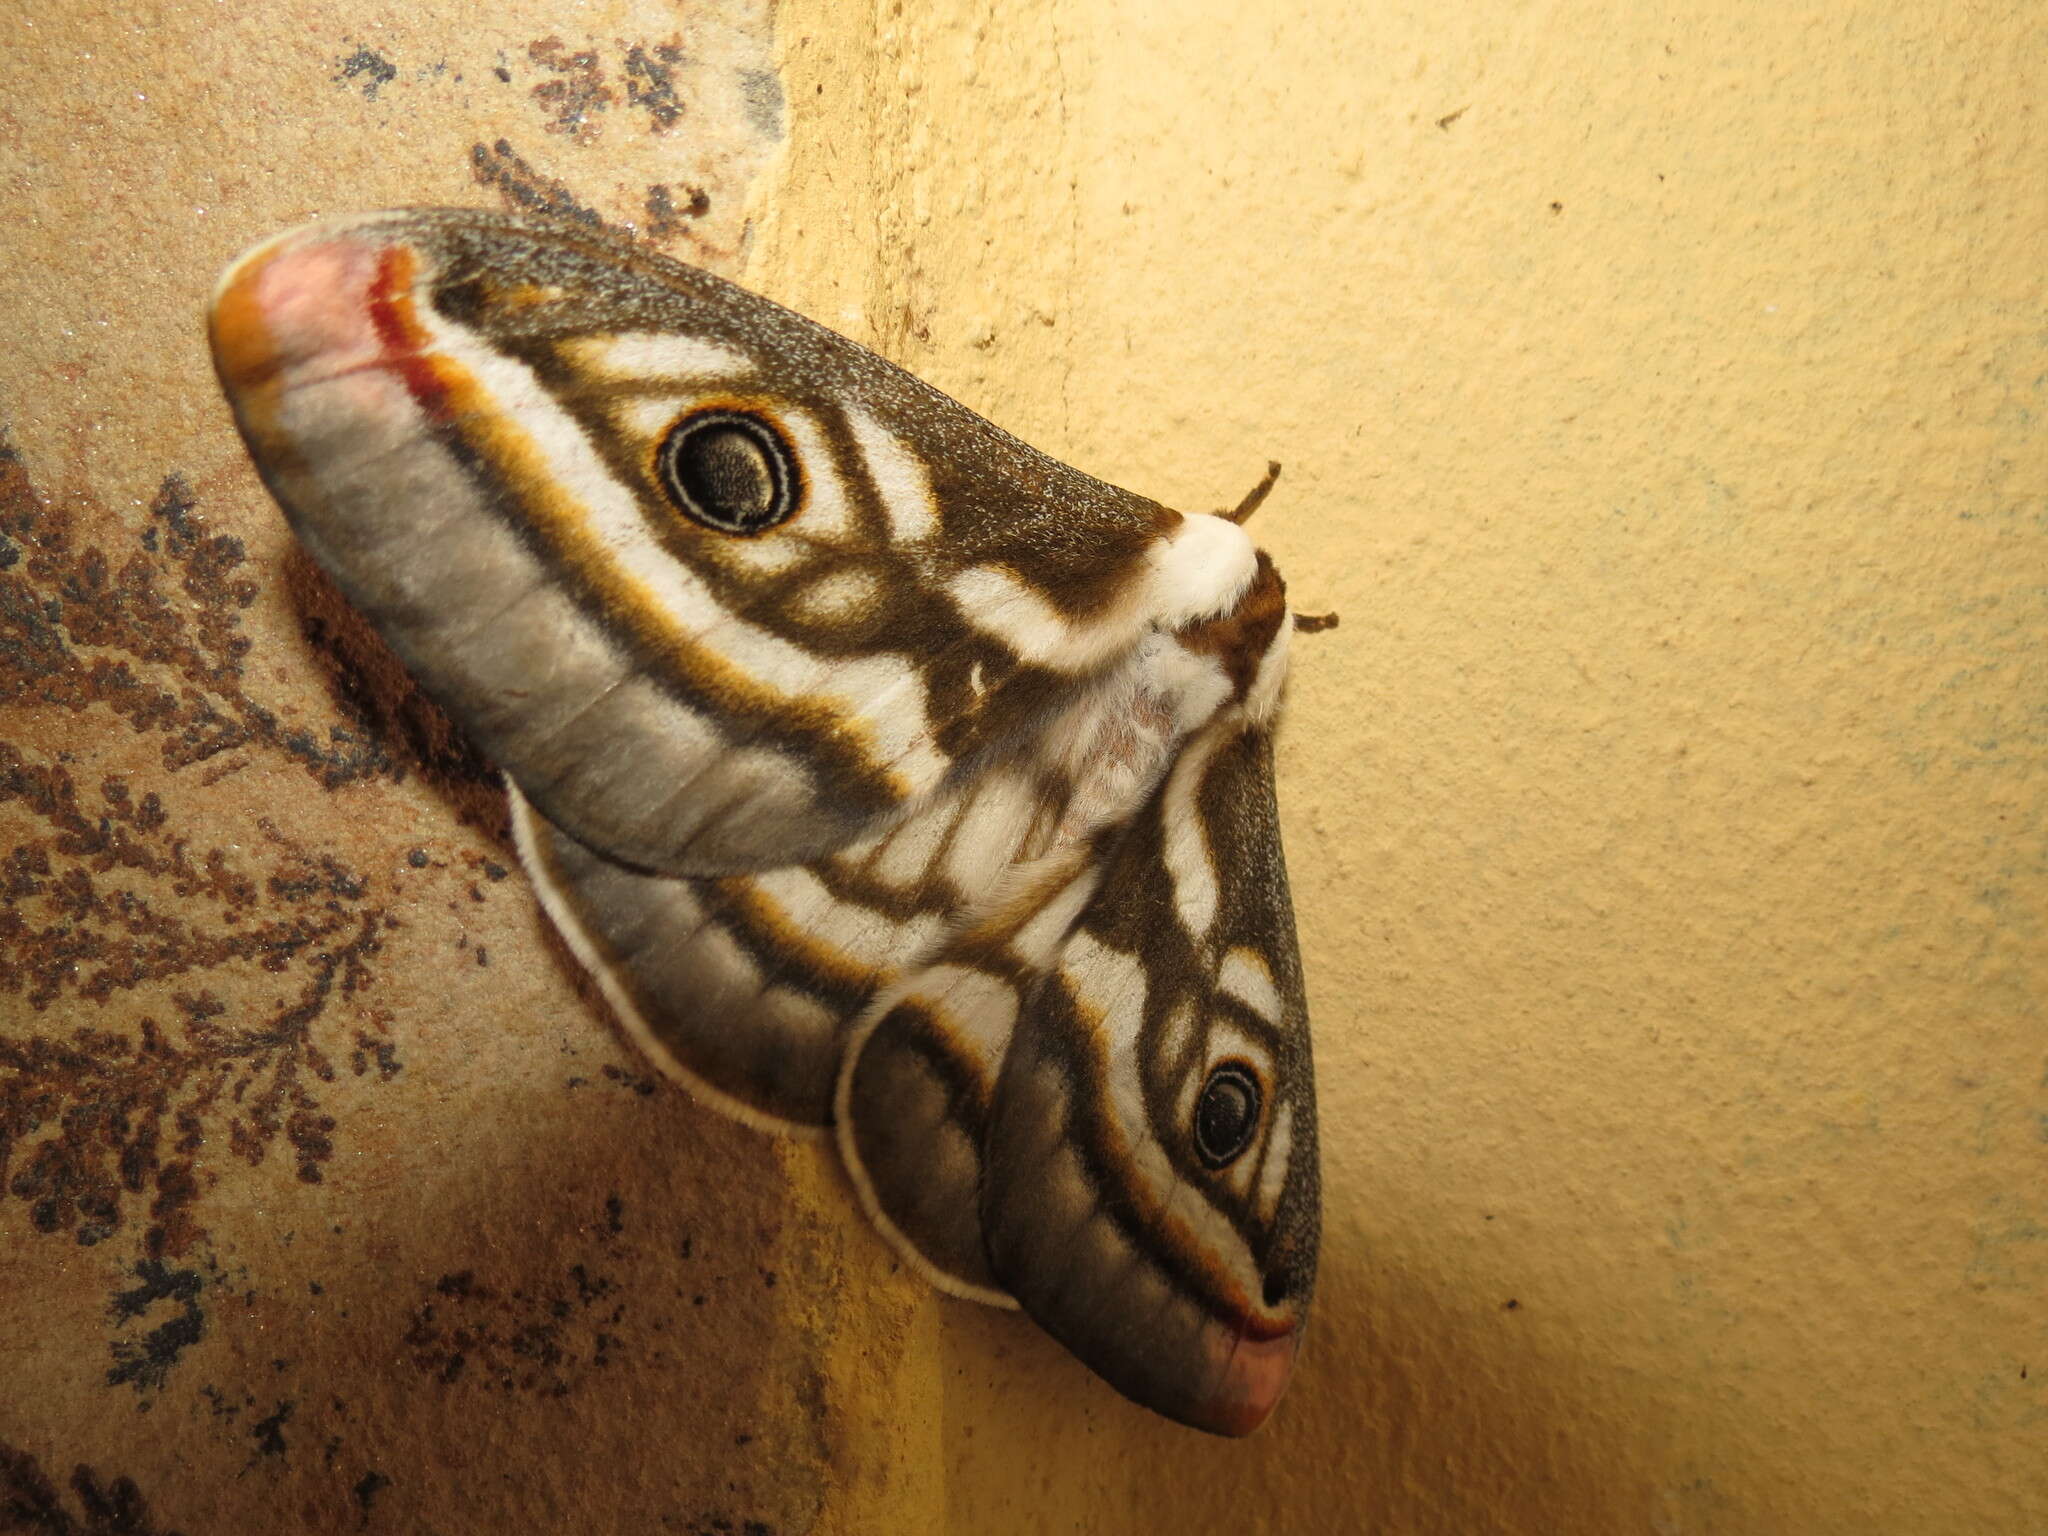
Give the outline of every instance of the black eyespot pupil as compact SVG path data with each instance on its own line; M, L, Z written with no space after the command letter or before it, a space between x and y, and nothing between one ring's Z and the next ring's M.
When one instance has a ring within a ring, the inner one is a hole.
M682 511L700 523L727 532L750 535L784 521L794 510L795 477L790 452L780 435L762 419L739 412L705 411L685 418L672 429L660 448L658 464L665 491Z
M1194 1120L1195 1147L1203 1163L1212 1169L1223 1168L1240 1156L1252 1140L1260 1117L1260 1090L1257 1080L1247 1068L1233 1062L1216 1067L1206 1082L1197 1102Z
M742 430L718 426L692 435L678 456L678 474L693 500L738 519L750 517L769 504L775 492L772 471L758 444Z

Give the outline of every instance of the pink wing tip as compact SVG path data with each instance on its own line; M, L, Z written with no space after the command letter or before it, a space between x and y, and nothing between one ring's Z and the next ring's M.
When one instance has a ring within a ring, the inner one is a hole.
M1287 1388L1300 1336L1297 1329L1270 1338L1254 1339L1239 1333L1231 1350L1220 1379L1204 1410L1209 1425L1221 1433L1239 1436L1251 1433L1265 1421Z
M235 390L288 389L308 381L308 372L327 377L375 364L386 349L372 310L374 294L389 279L383 268L394 249L358 232L318 228L290 233L245 255L226 273L213 302L211 324L213 349L224 380Z

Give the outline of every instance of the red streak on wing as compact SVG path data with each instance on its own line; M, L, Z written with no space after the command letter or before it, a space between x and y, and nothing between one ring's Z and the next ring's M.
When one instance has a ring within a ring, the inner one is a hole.
M392 246L382 252L366 297L369 317L383 350L379 361L399 377L430 423L446 426L456 418L448 387L430 349L430 339L415 317L413 309L417 255L409 246Z

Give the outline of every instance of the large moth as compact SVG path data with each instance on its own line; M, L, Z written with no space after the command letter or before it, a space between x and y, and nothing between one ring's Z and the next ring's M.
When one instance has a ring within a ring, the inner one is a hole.
M1303 985L1276 817L1271 742L1293 626L1279 575L1231 517L1179 513L1053 462L858 345L723 281L601 232L482 212L399 211L307 226L250 251L225 275L210 312L215 363L251 456L302 542L438 701L505 771L520 854L549 916L650 1058L705 1099L752 1124L834 1137L859 1199L888 1241L944 1291L1019 1306L1125 1395L1190 1425L1236 1435L1259 1425L1286 1386L1313 1286L1319 1223L1315 1109Z

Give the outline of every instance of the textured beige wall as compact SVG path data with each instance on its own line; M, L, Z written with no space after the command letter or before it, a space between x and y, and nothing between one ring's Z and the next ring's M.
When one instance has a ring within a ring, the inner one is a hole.
M2048 1529L2048 429L2048 24L2028 6L1465 7L826 4L677 4L205 5L21 7L0 65L1 315L0 466L0 1461L0 1530L149 1530L721 1530L2035 1533ZM1301 644L1281 778L1321 1069L1328 1217L1317 1317L1293 1393L1253 1441L1211 1442L1126 1406L1023 1321L936 1299L893 1269L825 1155L771 1145L645 1083L513 877L493 796L291 548L213 398L196 313L214 271L242 243L323 209L560 193L842 328L1080 467L1188 507L1234 503L1272 456L1288 470L1257 524L1303 607L1343 618ZM678 52L674 119L631 62Z
M1303 608L1341 611L1342 628L1299 645L1281 787L1315 1016L1328 1192L1326 1252L1310 1350L1276 1422L1246 1446L1202 1445L1126 1410L1008 1321L944 1309L946 1495L954 1529L2037 1533L2048 1529L2048 129L2048 14L2025 4L1420 5L1165 3L842 7L814 0L781 11L793 138L748 271L755 284L850 330L1080 467L1188 507L1233 503L1271 455L1288 468L1257 524Z

